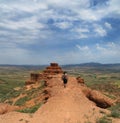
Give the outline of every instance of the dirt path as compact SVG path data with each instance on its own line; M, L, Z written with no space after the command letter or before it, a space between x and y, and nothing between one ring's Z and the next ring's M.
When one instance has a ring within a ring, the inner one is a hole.
M98 107L92 102L87 98L84 95L81 90L82 86L79 85L74 77L69 77L69 80L66 88L64 88L61 80L61 76L59 75L60 76L56 76L49 81L51 88L49 88L49 89L51 96L45 104L40 108L39 108L37 112L32 115L28 114L19 113L13 112L3 115L0 116L0 123L88 123L88 122L92 123L96 123L96 120L100 118L98 117L101 117L103 113L100 112L106 112L106 110Z

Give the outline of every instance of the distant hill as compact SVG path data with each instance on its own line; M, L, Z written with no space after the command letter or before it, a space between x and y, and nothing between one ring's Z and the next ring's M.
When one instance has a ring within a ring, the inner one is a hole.
M15 69L20 69L33 70L41 70L46 69L44 68L48 65L14 65L4 64L0 64L0 68L4 68Z
M65 69L69 68L73 69L71 68L80 68L85 67L103 69L103 68L106 69L104 68L111 69L115 69L120 70L120 63L110 64L104 64L91 62L90 63L86 63L76 64L72 64L60 65L61 67ZM15 68L27 69L28 71L29 69L36 70L41 70L45 69L48 65L14 65L4 64L0 64L0 67Z
M73 64L63 65L63 67L120 67L120 63L110 64L104 64L91 62L89 63L85 63L77 64Z
M83 70L87 71L91 71L95 72L96 71L107 72L111 72L111 71L115 73L119 73L120 71L120 63L116 64L108 64L94 63L85 63L81 64L76 64L64 65L61 67L65 70L71 71L72 70L76 69L78 71Z

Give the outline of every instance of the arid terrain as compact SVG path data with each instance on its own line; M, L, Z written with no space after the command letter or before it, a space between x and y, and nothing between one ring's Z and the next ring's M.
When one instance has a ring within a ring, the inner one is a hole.
M79 69L68 69L64 68L64 70L68 71L68 83L66 88L64 88L63 83L61 79L62 74L49 75L49 77L47 77L47 81L41 81L34 84L26 85L25 86L25 81L28 77L30 72L24 70L24 74L20 74L16 74L16 77L19 75L19 77L25 76L20 80L24 80L21 84L14 85L14 88L6 88L6 91L10 91L3 96L1 91L1 110L5 111L0 116L0 123L57 123L111 123L118 123L120 122L120 118L119 111L120 113L119 104L119 86L117 86L118 90L117 89L114 93L107 91L104 85L108 84L106 82L102 82L102 86L101 87L97 89L98 85L100 85L100 83L95 83L95 81L91 82L93 78L93 74L88 72L89 73L84 73L83 68L81 72L78 72ZM85 79L85 83L78 83L77 79L76 78L77 76L81 76ZM102 76L102 73L96 73L101 71L97 71L94 75L95 76L96 74L96 80L101 78L97 78ZM5 82L3 77L1 73L1 79L0 80L2 84L0 85L4 86ZM111 73L107 74L104 74L104 77L109 75L110 77ZM27 110L31 108L31 106L35 111ZM115 80L115 75L118 75L118 73L114 74L113 75ZM3 107L3 105L5 106L6 105L2 103L6 103L7 107ZM103 79L106 81L107 77ZM114 86L111 88L109 89L114 89ZM9 103L12 107L8 106ZM13 73L14 77L11 79L15 78L15 76ZM92 77L89 80L88 77ZM108 98L108 94L112 94L109 96ZM16 111L11 111L13 110L18 110ZM18 71L15 73L19 73ZM114 112L110 111L113 110ZM87 79L88 83L86 81ZM3 91L5 91L4 88ZM95 86L92 85L97 85ZM111 109L108 108L113 108Z

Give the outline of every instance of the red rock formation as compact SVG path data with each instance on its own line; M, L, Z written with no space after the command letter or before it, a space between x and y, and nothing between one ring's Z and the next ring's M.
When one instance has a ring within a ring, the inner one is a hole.
M63 72L60 66L56 63L51 63L50 66L46 67L45 71L44 69L44 74L48 74L51 75L63 73Z
M94 102L95 102L98 107L105 108L112 106L114 104L114 100L111 99L104 95L98 91L94 90L92 90L89 94L88 98Z
M82 77L77 77L76 79L78 83L83 84L84 84L84 79L80 78Z
M87 98L96 103L97 106L103 108L107 108L115 104L115 101L112 99L106 96L100 92L95 90L93 90L85 86L82 88L82 91L85 95Z
M60 66L56 63L51 63L50 66L46 67L46 69L42 72L44 73L31 73L30 76L30 80L27 80L25 83L26 85L35 84L40 81L43 80L45 81L52 78L51 77L50 75L60 74L63 73L63 72Z
M31 73L30 76L30 80L28 80L24 83L27 85L34 84L39 81L40 74L38 73Z
M39 79L39 74L37 73L31 73L31 75L30 76L32 81L38 81Z

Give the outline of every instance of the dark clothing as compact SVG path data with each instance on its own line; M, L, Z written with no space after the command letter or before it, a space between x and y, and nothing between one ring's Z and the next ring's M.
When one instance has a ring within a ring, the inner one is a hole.
M67 79L63 79L64 84L67 84Z
M62 77L63 83L66 84L67 84L68 79L67 75L64 74Z

